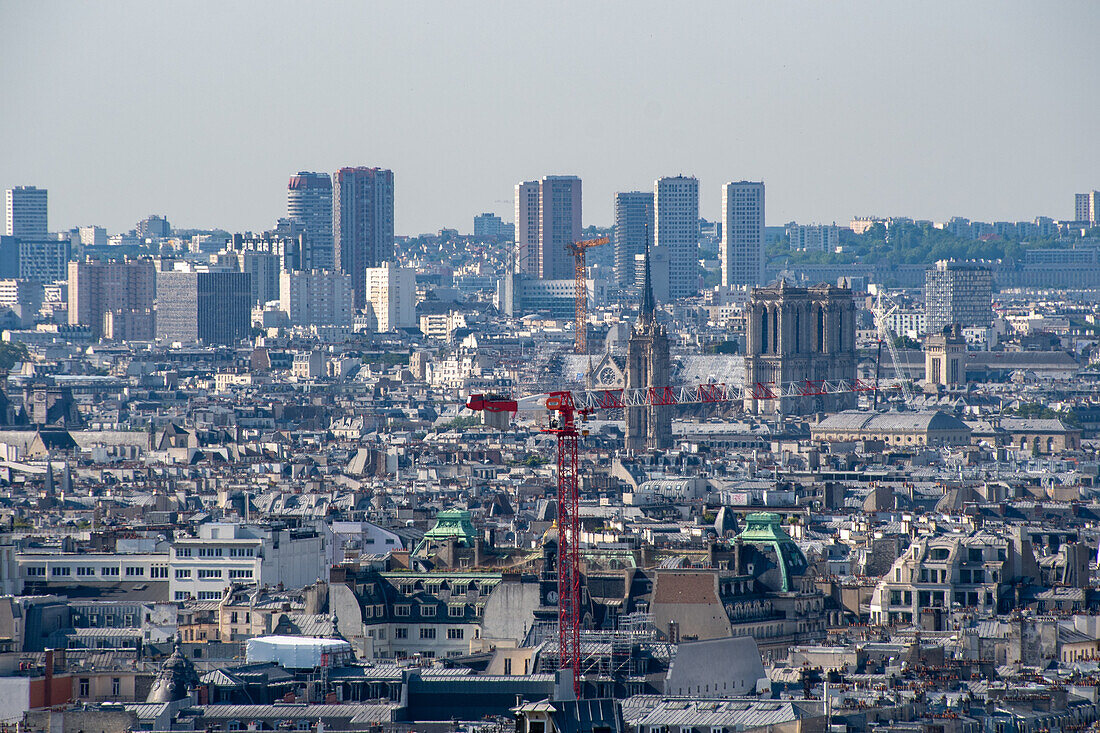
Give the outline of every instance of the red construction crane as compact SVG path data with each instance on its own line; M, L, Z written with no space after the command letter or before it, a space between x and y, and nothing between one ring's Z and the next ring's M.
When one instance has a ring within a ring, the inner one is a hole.
M589 248L609 243L608 236L595 239L578 241L565 246L573 254L575 267L575 354L587 354L587 295L586 272L586 252Z
M748 399L763 400L787 397L807 397L846 393L868 393L897 387L883 387L857 380L810 380L787 384L757 383L746 387L712 383L688 387L663 387L582 391L559 391L513 399L493 395L475 394L468 396L466 407L471 410L493 412L548 411L549 421L542 431L557 436L558 487L557 496L558 555L557 566L560 668L572 670L574 693L580 695L580 602L578 436L587 434L587 430L577 431L577 417L584 421L597 410L642 406L661 406L718 403L735 403Z

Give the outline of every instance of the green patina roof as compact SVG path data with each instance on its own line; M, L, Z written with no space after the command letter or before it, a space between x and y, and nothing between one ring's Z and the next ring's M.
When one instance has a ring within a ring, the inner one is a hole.
M779 566L782 577L782 591L791 591L793 587L791 575L800 575L806 570L808 563L803 553L782 527L782 518L776 513L760 512L747 515L745 528L737 537L746 544L763 545L772 545L780 561Z
M473 525L470 512L463 510L443 510L436 515L436 524L424 536L425 541L436 541L455 538L467 546L472 546L477 533Z

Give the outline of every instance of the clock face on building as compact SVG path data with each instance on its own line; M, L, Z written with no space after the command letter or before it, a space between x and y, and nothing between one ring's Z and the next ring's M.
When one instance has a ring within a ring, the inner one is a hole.
M555 590L551 590L547 592L546 597L547 603L551 605L558 603L558 592Z

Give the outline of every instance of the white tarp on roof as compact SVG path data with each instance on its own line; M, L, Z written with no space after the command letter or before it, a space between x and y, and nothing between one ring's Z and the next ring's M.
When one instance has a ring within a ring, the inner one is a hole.
M338 666L353 658L354 654L349 642L339 639L324 639L289 636L265 636L248 639L246 647L246 659L248 663L275 662L284 668L293 669L307 669Z

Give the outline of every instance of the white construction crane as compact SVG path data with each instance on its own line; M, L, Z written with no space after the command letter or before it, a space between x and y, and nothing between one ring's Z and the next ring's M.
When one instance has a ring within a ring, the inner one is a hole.
M887 343L896 379L900 382L904 403L907 407L912 405L911 377L906 366L901 363L895 343L896 336L888 324L888 318L899 310L899 306L891 300L883 295L883 289L879 287L873 311L879 342L879 352L881 356L881 347L883 340ZM878 380L876 373L876 385Z

